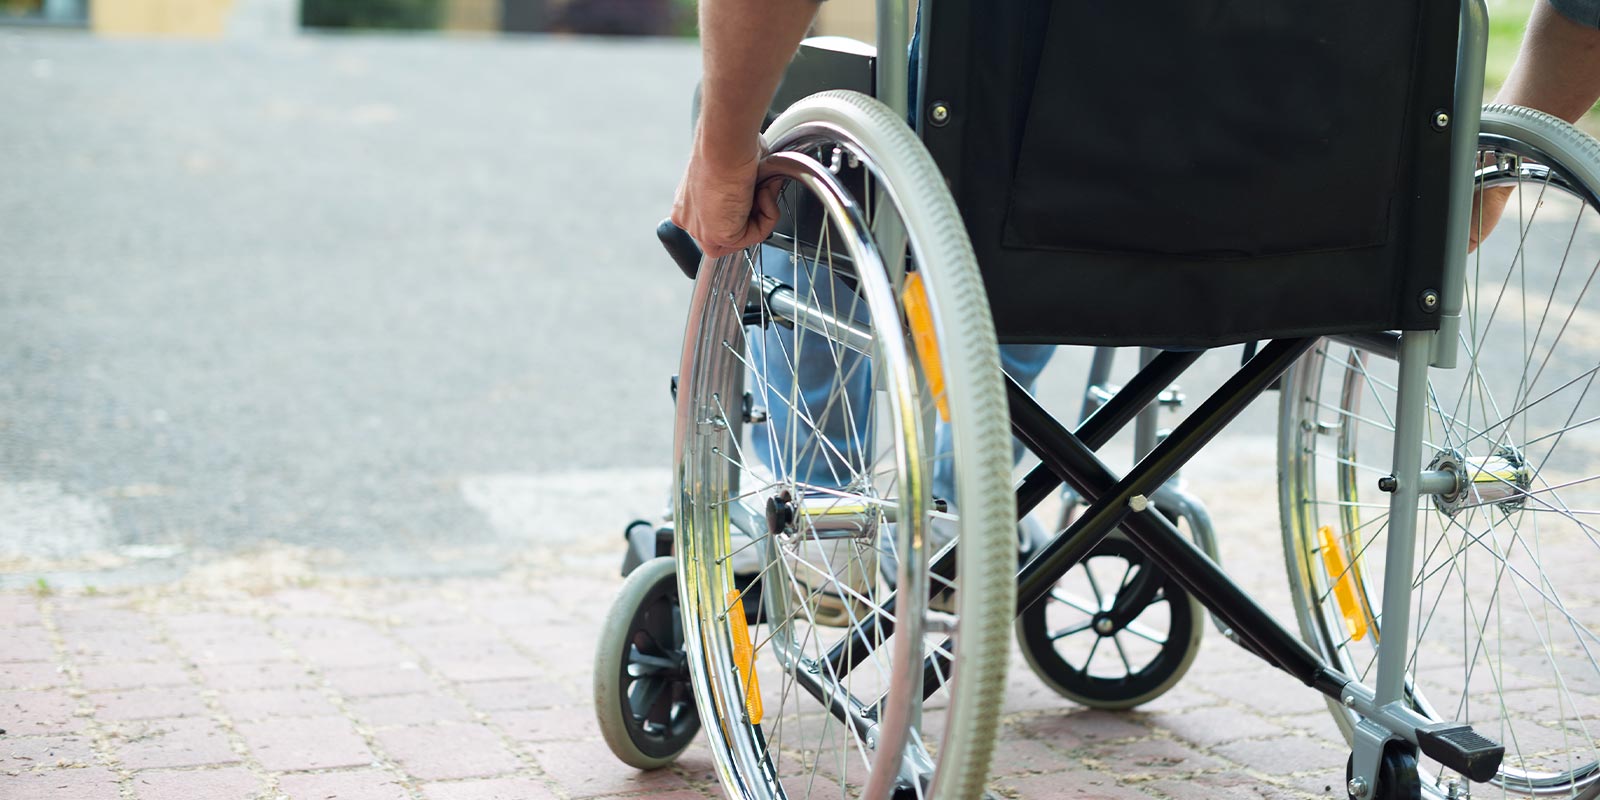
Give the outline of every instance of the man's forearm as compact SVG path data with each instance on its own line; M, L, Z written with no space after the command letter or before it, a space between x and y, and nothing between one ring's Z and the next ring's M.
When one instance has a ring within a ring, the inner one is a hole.
M696 133L696 156L721 161L741 161L754 157L755 140L766 110L784 70L809 27L817 7L815 0L701 0L699 17L703 56L703 76L700 118Z
M1572 21L1553 8L1547 0L1539 0L1534 7L1524 39L1508 79L1496 97L1497 102L1511 103L1541 110L1569 121L1575 121L1590 109L1600 95L1600 30Z

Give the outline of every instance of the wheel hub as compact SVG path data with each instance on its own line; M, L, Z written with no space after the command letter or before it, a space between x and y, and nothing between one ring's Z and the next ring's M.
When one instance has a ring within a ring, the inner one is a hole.
M1521 509L1532 487L1535 471L1520 451L1511 446L1502 446L1492 456L1468 457L1455 450L1447 450L1435 457L1428 469L1454 474L1456 486L1450 491L1434 495L1434 503L1440 511L1451 517L1468 508L1491 505L1499 507L1506 515Z
M827 494L801 495L799 500L795 499L796 491L786 489L767 500L766 513L768 533L786 544L792 545L802 540L856 539L871 540L876 537L879 524L887 517L886 510L874 503Z

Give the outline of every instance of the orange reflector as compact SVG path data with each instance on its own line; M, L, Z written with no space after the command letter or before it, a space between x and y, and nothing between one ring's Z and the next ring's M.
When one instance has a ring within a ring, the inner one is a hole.
M1361 640L1366 636L1368 629L1367 619L1361 604L1356 595L1356 575L1342 548L1335 538L1331 526L1323 526L1318 530L1323 560L1330 579L1334 581L1334 593L1349 634L1353 640Z
M760 724L763 714L763 710L758 681L754 668L754 659L755 655L748 629L747 621L741 601L741 593L735 589L728 592L728 615L731 625L731 635L737 667L743 675L744 681L745 704L751 725Z
M938 345L938 340L925 287L919 272L910 272L906 276L902 293L905 311L918 359L935 400L936 407L941 420L948 423L950 415Z

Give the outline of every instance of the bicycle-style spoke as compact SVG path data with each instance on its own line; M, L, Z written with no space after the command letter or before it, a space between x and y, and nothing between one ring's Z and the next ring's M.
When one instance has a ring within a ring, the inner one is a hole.
M1501 792L1519 796L1544 792L1570 797L1591 785L1600 766L1600 637L1590 612L1600 604L1588 566L1600 551L1600 474L1590 453L1600 451L1600 363L1596 359L1595 276L1600 273L1600 218L1553 168L1517 181L1499 226L1468 261L1457 369L1430 372L1424 430L1403 432L1421 442L1423 469L1449 469L1459 475L1456 491L1419 497L1405 672L1413 705L1426 716L1466 722L1507 747ZM1397 366L1387 359L1366 358L1343 344L1325 343L1297 368L1284 407L1305 421L1284 451L1297 516L1287 517L1286 536L1305 575L1295 590L1301 620L1315 630L1314 644L1341 668L1365 680L1374 674L1383 624L1377 576L1387 565L1389 500L1372 477L1392 474ZM1325 566L1318 529L1329 526L1346 549L1343 570ZM1358 641L1345 623L1352 614L1364 614L1376 628ZM1443 796L1446 775L1426 778L1424 794ZM1341 586L1355 588L1357 608L1338 598ZM1424 758L1426 776L1441 766Z

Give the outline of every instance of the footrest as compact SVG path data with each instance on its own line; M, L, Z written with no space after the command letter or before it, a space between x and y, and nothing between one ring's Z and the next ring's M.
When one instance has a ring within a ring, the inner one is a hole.
M1496 775L1505 751L1504 746L1479 734L1468 725L1454 722L1444 722L1419 728L1417 732L1419 747L1424 754L1438 761L1445 767L1461 773L1474 782L1480 783L1488 781Z

